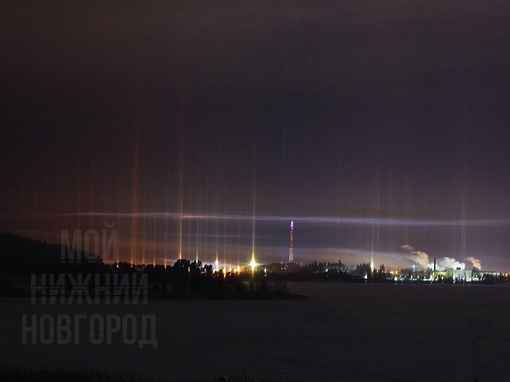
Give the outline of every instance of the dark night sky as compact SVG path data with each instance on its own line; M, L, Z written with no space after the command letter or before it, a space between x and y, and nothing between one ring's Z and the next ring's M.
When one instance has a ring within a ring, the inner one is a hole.
M136 235L136 259L176 259L182 242L182 256L214 261L215 253L227 263L248 262L252 249L252 224L255 219L255 252L260 261L284 261L288 254L288 223L295 219L295 256L298 261L341 259L351 265L375 259L377 265L404 266L412 264L413 256L400 248L406 243L434 257L451 257L463 262L470 256L482 259L482 267L506 272L510 267L510 128L510 30L508 1L234 1L227 2L157 1L46 1L3 1L0 5L1 159L0 228L52 241L59 240L60 229L103 229L105 221L116 224L125 260Z

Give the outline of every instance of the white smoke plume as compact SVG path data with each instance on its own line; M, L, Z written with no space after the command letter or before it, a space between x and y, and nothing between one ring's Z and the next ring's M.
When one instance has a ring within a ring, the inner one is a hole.
M474 257L468 257L464 260L466 260L472 263L473 268L478 268L476 269L481 270L481 260Z
M448 257L445 257L437 259L436 264L436 270L442 271L444 270L451 269L455 269L459 268L463 270L465 269L465 264L460 262L453 258ZM433 269L433 263L428 266Z
M404 244L400 248L410 253L409 258L419 265L424 269L434 269L434 263L433 261L429 263L429 255L422 251L417 250L409 244ZM449 269L459 269L463 270L466 268L466 264L458 261L454 258L448 257L436 258L436 271L443 271ZM469 257L464 259L472 263L473 267L481 270L481 260L474 257Z
M422 251L414 251L411 253L415 255L415 258L413 259L416 263L420 265L425 269L429 264L429 258L428 254Z
M401 246L401 249L411 252L415 250L414 249L411 245L407 244L405 244Z
M418 251L414 249L411 245L407 244L405 244L400 247L412 254L411 259L416 263L420 265L425 269L429 266L429 258L428 254L422 251Z

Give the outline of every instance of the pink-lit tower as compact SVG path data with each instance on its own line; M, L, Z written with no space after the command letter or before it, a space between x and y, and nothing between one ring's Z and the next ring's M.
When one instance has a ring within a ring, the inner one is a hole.
M290 232L289 251L289 257L288 261L289 263L293 262L293 232L294 226L293 221L291 221L290 226Z

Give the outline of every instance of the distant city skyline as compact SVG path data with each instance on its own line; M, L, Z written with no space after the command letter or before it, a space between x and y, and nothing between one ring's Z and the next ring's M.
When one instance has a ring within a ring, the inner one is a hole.
M47 240L72 244L77 237L84 247L85 235L90 234L100 237L96 253L104 257L106 261L114 261L111 253L103 254L102 249L111 238L111 232L115 231L120 261L143 263L173 264L179 257L192 260L198 259L213 265L217 259L221 266L246 266L251 262L253 241L255 246L255 257L258 263L289 262L289 220L285 217L263 215L259 216L186 214L170 213L109 214L105 213L85 213L78 216L74 215L38 217L40 221L53 222L44 226L52 226L57 219L62 221L61 230L47 230L36 225L35 231L18 231L25 235ZM373 261L376 268L383 264L388 269L410 268L414 265L421 269L431 264L435 257L442 264L463 264L467 268L471 268L474 260L479 260L483 269L505 272L505 262L491 262L484 249L471 242L469 231L485 231L494 238L495 248L506 242L505 228L509 221L502 219L447 221L334 217L294 217L291 223L298 224L296 240L292 240L293 260L299 263L307 263L315 261L342 262L352 268L359 264ZM435 250L429 251L428 237L433 237ZM135 220L137 228L136 240L133 241L132 231ZM250 228L255 225L255 238ZM425 265L422 254L428 259ZM137 246L133 252L133 242ZM94 248L91 241L90 248Z

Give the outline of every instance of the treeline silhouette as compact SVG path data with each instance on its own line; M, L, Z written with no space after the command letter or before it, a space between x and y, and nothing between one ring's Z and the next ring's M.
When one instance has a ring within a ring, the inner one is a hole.
M173 266L155 265L133 265L125 262L113 263L106 263L99 257L77 250L73 261L62 261L62 251L70 250L59 244L51 244L14 234L0 232L0 292L5 295L30 295L30 285L33 275L39 279L49 274L65 275L65 289L69 292L73 286L71 281L79 276L94 275L88 281L87 285L92 295L95 287L102 287L116 276L114 280L140 280L142 275L146 275L147 288L149 298L216 298L220 299L231 298L286 298L293 297L287 289L286 284L279 280L270 280L264 272L237 273L220 270L215 272L212 265L204 265L201 261L177 260Z
M278 263L273 263L265 265L267 272L267 277L271 280L294 281L331 281L354 282L364 282L366 281L360 274L347 272L345 265L339 260L338 263L324 262L320 262L314 261L307 264L290 263L286 264Z

